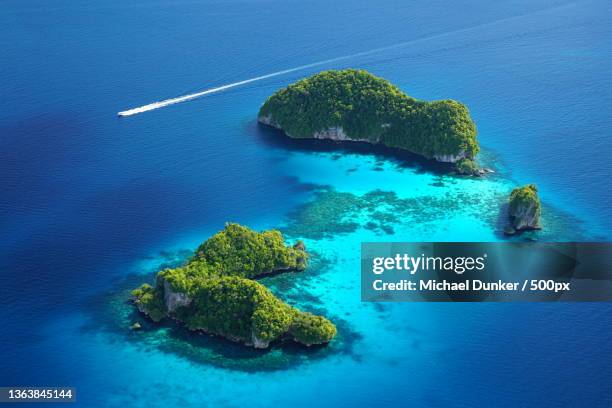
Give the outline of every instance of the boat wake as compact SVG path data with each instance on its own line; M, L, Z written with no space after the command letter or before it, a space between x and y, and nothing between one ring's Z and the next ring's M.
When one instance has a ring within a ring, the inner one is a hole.
M285 74L310 68L338 61L344 59L353 57L357 55L353 55L349 56L345 56L309 64L280 71L232 83L191 94L152 103L147 105L119 112L118 113L119 116L129 116L157 109L171 105L191 100L210 94L219 92L246 84Z
M316 62L244 80L186 95L156 102L117 113L121 117L130 116L145 112L154 110L195 99L203 96L220 92L239 86L290 73L346 60L365 56L399 48L425 41L431 40L489 26L495 26L502 22L514 20L525 17L530 14L507 17L485 23L440 33L407 41L356 53ZM533 14L571 6L573 3L553 7L546 9L537 11Z

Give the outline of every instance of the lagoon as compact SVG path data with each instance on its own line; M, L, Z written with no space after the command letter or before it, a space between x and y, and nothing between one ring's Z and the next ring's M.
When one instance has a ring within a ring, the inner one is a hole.
M603 1L464 1L368 2L226 1L8 1L0 14L2 94L0 101L0 136L3 142L0 164L0 319L1 384L76 386L80 407L225 407L450 406L609 406L611 307L606 304L458 304L409 303L373 304L360 302L359 243L366 241L502 241L499 208L515 185L535 182L542 197L544 230L520 236L542 241L609 240L612 223L612 189L606 187L610 172L612 121L601 108L612 103L610 2ZM222 228L230 220L258 229L281 228L289 239L302 238L315 255L308 270L293 277L271 276L262 280L284 300L301 309L324 314L338 324L339 336L329 347L305 352L292 348L246 351L221 339L191 334L175 326L144 325L137 333L128 328L138 317L126 300L132 288L152 277L157 270L185 262L198 244ZM482 163L497 172L483 180L450 176L434 164L379 149L287 140L255 123L259 107L273 91L322 68L364 68L395 83L408 94L427 100L451 97L466 103L478 127ZM294 67L409 41L410 45L277 77L126 118L116 118L117 111ZM391 392L410 385L410 395Z

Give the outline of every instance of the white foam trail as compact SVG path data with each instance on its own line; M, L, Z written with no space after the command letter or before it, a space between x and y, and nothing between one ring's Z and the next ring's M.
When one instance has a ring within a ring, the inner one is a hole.
M129 116L144 112L187 101L198 98L202 96L223 91L235 87L249 83L289 73L333 62L342 59L351 57L353 56L347 56L305 65L272 73L225 85L195 93L183 96L156 102L150 104L120 112L117 114L120 116Z
M362 56L405 45L409 42L397 44L353 54L317 62L296 67L256 77L229 84L187 95L152 103L147 105L119 112L118 113L119 116L129 116L157 109L171 105L195 99L205 95L220 92L231 88L261 80L311 68L351 58Z
M118 116L129 116L161 108L171 105L195 99L206 95L215 93L246 84L290 73L315 67L340 61L368 55L380 52L394 49L417 43L422 41L426 41L475 29L498 24L502 22L509 21L525 17L529 14L504 18L470 27L463 28L403 42L388 46L373 49L353 54L338 57L296 67L252 78L187 95L156 102L139 107L119 112ZM572 5L575 3L570 3L559 6L537 11L531 14L564 8Z

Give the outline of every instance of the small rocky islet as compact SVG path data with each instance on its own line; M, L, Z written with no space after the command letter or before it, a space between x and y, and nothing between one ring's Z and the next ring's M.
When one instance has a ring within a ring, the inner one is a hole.
M533 183L525 186L515 188L510 194L508 206L508 212L509 224L505 227L504 231L506 235L512 235L522 231L533 230L538 230L542 228L540 221L541 213L541 203L537 193L537 187Z

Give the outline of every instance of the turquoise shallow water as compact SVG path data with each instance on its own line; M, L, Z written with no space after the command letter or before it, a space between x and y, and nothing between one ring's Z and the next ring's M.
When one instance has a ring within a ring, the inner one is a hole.
M612 219L609 183L612 123L604 108L610 100L610 5L603 1L515 1L498 4L478 0L455 3L441 1L408 3L334 2L93 1L88 3L8 1L1 16L3 97L0 101L0 183L0 321L0 385L76 385L80 407L159 406L220 407L319 406L609 406L611 313L608 304L366 304L359 301L359 248L361 241L493 241L502 239L499 208L514 185L536 181L544 202L544 231L514 239L559 240L608 240ZM333 64L329 68L360 67L389 79L411 95L425 99L453 97L467 104L478 125L483 151L479 160L498 171L483 181L449 176L430 163L377 150L315 143L294 143L254 123L258 107L272 91L311 72L298 72L123 120L114 117L119 110L296 66L407 41L411 44ZM126 328L138 316L126 301L130 290L163 266L181 263L201 241L223 227L224 221L236 221L258 229L280 227L290 240L304 238L314 260L305 273L267 278L264 282L283 298L304 309L324 313L339 325L339 336L329 347L309 350L288 347L259 353L218 339L190 334L175 326L147 326L136 334Z
M566 366L578 347L588 347L581 335L568 336L568 331L584 325L585 312L569 305L372 304L360 302L359 271L360 242L383 240L451 241L456 240L498 240L500 236L496 228L500 200L504 199L514 183L500 177L481 180L440 175L404 166L389 158L338 151L311 153L279 149L278 169L313 187L308 199L284 216L256 227L280 226L290 239L303 238L314 258L308 271L263 279L282 298L301 308L326 314L339 325L339 336L329 347L311 350L292 347L259 353L219 339L190 334L177 326L147 324L126 301L130 289L162 267L181 263L198 242L187 239L156 256L134 261L130 272L101 294L90 296L81 312L44 325L39 346L43 350L71 349L71 360L78 363L77 372L88 374L85 382L68 374L88 403L109 406L149 406L153 401L191 406L227 406L284 404L311 406L314 397L321 406L353 405L395 406L399 404L434 405L455 405L460 395L466 407L477 403L498 404L498 392L521 392L521 397L503 399L510 406L523 401L526 393L532 402L549 404L552 397L561 401L574 400L576 393L563 398L532 388L533 384L553 381L548 377ZM588 314L590 331L606 331L609 323L600 306L592 306ZM580 397L598 404L600 388L607 384L607 378L592 378L588 388L580 390ZM589 338L589 353L608 353L605 339ZM539 349L541 335L547 336L546 346L535 357L515 348ZM515 379L516 372L539 366L529 379ZM145 324L143 332L131 332L127 328L135 319ZM598 363L572 363L575 369L592 370ZM557 221L550 207L545 223L552 229ZM96 389L101 383L90 378L101 378L111 394ZM575 232L557 238L573 239ZM493 382L485 373L496 374ZM569 231L562 224L557 231ZM60 367L65 362L50 361ZM560 385L554 380L550 389ZM559 216L564 223L568 216Z

